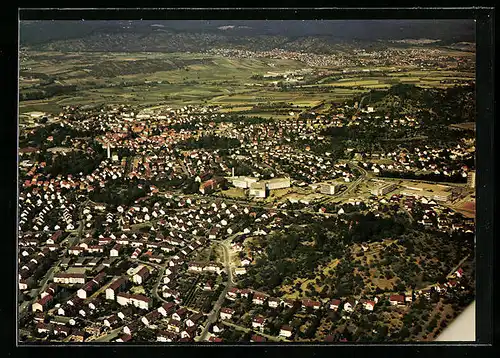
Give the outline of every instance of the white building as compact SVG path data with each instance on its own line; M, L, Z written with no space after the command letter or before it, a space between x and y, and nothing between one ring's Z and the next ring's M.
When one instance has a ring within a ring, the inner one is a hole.
M257 182L258 180L259 179L252 177L241 176L237 177L231 177L230 179L232 183L235 187L246 189L250 187L251 184Z
M86 282L86 278L85 274L69 273L56 273L53 278L54 283L73 284L83 284Z
M320 192L324 194L330 195L334 195L338 190L339 186L338 184L333 184L325 183L320 185Z
M396 189L396 185L391 183L386 184L380 185L371 190L371 194L379 196L380 195L384 195Z
M262 182L258 182L256 183L252 183L250 186L250 188L249 195L252 196L260 198L265 198L266 196L266 183Z
M286 177L284 178L276 178L270 179L266 181L266 185L267 189L272 190L285 188L289 188L290 186L290 178Z
M235 270L235 274L237 275L241 275L246 274L246 269L243 267L239 267L241 268L236 268Z
M130 305L130 304L141 309L147 309L151 308L151 300L147 297L140 295L129 294L121 292L116 295L117 299L117 303L121 305Z

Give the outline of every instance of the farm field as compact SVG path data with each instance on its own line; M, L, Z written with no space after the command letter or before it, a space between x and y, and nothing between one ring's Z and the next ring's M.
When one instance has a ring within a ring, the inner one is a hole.
M222 107L222 111L247 115L259 115L281 119L293 118L283 111L294 111L298 114L306 109L318 106L318 114L327 111L332 102L340 103L358 94L374 89L384 89L398 83L412 83L426 87L445 87L453 85L453 81L466 81L474 79L474 73L443 70L426 71L410 68L397 71L393 68L377 68L375 72L342 73L346 71L360 71L364 68L335 69L327 68L331 76L314 80L317 69L309 68L298 60L258 58L232 58L200 53L159 53L81 52L65 53L56 51L46 52L30 51L22 62L20 70L20 114L35 111L50 113L59 113L65 105L93 105L129 102L151 107L164 104L176 108L186 105L203 103ZM307 70L303 80L313 80L313 83L292 85L284 92L268 74L279 75L298 70ZM39 99L32 98L51 87L58 87L52 94ZM277 103L287 103L291 106L278 112L272 106ZM251 113L244 112L254 109L257 104L261 110ZM445 80L451 83L440 83Z

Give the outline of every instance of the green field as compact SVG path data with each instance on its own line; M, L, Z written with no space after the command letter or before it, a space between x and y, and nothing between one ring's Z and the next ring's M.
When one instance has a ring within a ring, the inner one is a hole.
M190 104L220 105L226 112L248 111L258 105L258 112L265 116L284 117L282 113L273 112L273 103L287 103L291 111L298 111L321 105L317 112L327 111L331 102L340 103L356 95L370 90L387 88L398 83L412 83L425 87L447 87L453 84L440 82L446 80L468 81L474 79L474 73L441 70L425 71L411 68L406 72L395 72L394 68L377 69L375 73L361 72L344 76L340 70L328 69L331 76L315 80L314 73L305 76L305 80L312 79L312 84L291 86L285 91L277 87L270 78L255 79L254 75L264 76L270 72L280 74L306 69L306 65L300 61L281 59L247 58L237 59L204 54L185 53L65 53L55 52L30 52L27 59L20 64L20 95L43 90L49 81L56 86L76 86L75 90L56 94L42 100L20 100L20 114L35 111L58 113L67 105L126 103L154 106L163 104L175 108Z

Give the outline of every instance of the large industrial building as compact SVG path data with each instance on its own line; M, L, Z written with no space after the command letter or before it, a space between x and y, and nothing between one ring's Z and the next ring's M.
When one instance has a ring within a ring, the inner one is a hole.
M229 179L234 186L240 188L246 189L250 187L251 184L257 182L258 180L257 178L244 176L238 176L234 177L230 177Z
M374 195L381 196L379 195L384 195L396 189L397 185L392 183L388 183L384 184L380 184L376 187L371 190L371 194Z
M290 179L289 177L286 177L282 178L275 178L264 181L267 188L267 189L272 190L278 189L289 188L291 184L290 183Z
M401 194L407 196L415 196L424 197L430 200L434 200L442 202L450 201L453 197L453 193L450 187L442 185L435 185L429 186L425 184L413 184L411 185L404 185L405 189L401 191Z
M258 182L254 183L251 183L250 188L249 196L254 196L260 198L265 198L267 193L266 192L266 183L264 182Z

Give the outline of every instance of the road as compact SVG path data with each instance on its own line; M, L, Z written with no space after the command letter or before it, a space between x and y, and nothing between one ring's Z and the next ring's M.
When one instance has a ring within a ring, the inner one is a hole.
M85 207L89 202L88 198L85 202L80 205L79 224L80 224L77 230L77 234L70 242L68 239L68 248L73 247L77 245L81 240L83 235L85 223L85 219L84 216L83 211Z
M219 242L224 252L224 263L226 270L227 276L227 280L226 285L224 289L221 293L212 310L209 314L203 330L200 336L196 337L196 341L204 341L208 333L209 326L217 321L218 316L226 295L229 289L233 287L234 282L233 279L232 267L231 266L229 250L227 246L231 239L231 238L225 240L225 242Z
M159 270L159 274L157 280L154 285L152 291L153 295L160 301L165 302L169 302L160 295L158 293L158 288L164 275L165 270L168 264L168 259L169 261L170 257L166 257L163 265L155 263L143 261L138 259L137 261L141 263L146 266L152 266Z
M468 255L462 259L449 273L446 277L449 278L454 274L463 263L465 260L469 258L469 255Z
M360 183L364 180L366 179L367 175L368 174L366 170L360 167L352 162L349 162L349 166L350 165L357 169L361 174L361 176L352 183L341 195L341 196L345 196L355 190Z

